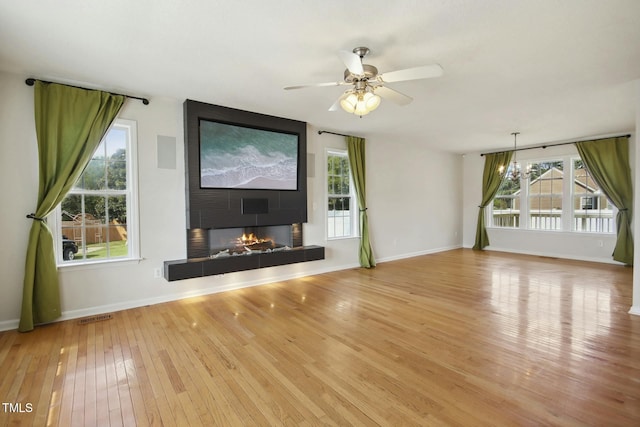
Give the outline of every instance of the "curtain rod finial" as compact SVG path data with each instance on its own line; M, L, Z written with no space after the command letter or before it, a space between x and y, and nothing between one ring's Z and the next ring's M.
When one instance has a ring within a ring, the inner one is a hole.
M26 85L30 86L34 86L35 82L35 79L33 78L27 78L25 81Z

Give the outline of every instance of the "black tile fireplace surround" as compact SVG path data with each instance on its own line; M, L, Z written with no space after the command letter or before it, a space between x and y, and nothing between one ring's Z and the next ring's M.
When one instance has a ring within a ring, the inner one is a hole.
M164 277L169 281L180 280L228 273L290 264L324 259L324 247L318 246L304 246L282 251L216 258L197 258L164 262Z

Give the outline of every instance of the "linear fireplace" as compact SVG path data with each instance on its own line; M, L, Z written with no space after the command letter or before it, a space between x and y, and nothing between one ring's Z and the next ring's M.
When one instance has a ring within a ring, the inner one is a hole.
M293 226L285 225L278 225L274 226L262 226L221 229L211 229L208 231L209 235L210 257L215 258L230 256L247 255L257 253L266 253L284 250L289 250L294 246L293 237ZM297 228L299 228L299 224L296 224Z
M292 249L302 246L302 224L298 223L288 225L254 226L202 229L187 229L187 255L188 259L199 258L218 258L227 255L233 256L272 252L276 249L281 250Z

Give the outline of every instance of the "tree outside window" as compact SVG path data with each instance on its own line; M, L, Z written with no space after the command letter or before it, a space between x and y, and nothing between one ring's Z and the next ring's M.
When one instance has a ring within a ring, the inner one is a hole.
M133 168L131 152L132 140L132 122L124 121L116 121L100 144L81 176L61 204L58 214L61 241L57 246L62 249L62 262L74 263L122 258L133 257L129 243L130 226L133 209L131 205L133 190L131 176Z
M492 225L496 227L517 228L520 226L520 180L512 180L506 177L502 182L493 201L493 205ZM505 175L507 177L511 175L513 165L510 165Z
M354 194L350 176L349 161L346 151L330 150L327 154L327 237L331 239L336 238L340 238L351 237L355 235L355 212L357 212Z

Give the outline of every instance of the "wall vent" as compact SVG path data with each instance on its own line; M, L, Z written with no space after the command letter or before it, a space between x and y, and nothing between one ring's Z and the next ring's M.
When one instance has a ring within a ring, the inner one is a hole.
M106 314L102 314L94 316L83 318L78 321L78 324L83 325L91 323L93 323L101 321L109 320L113 318L113 316L110 312Z

